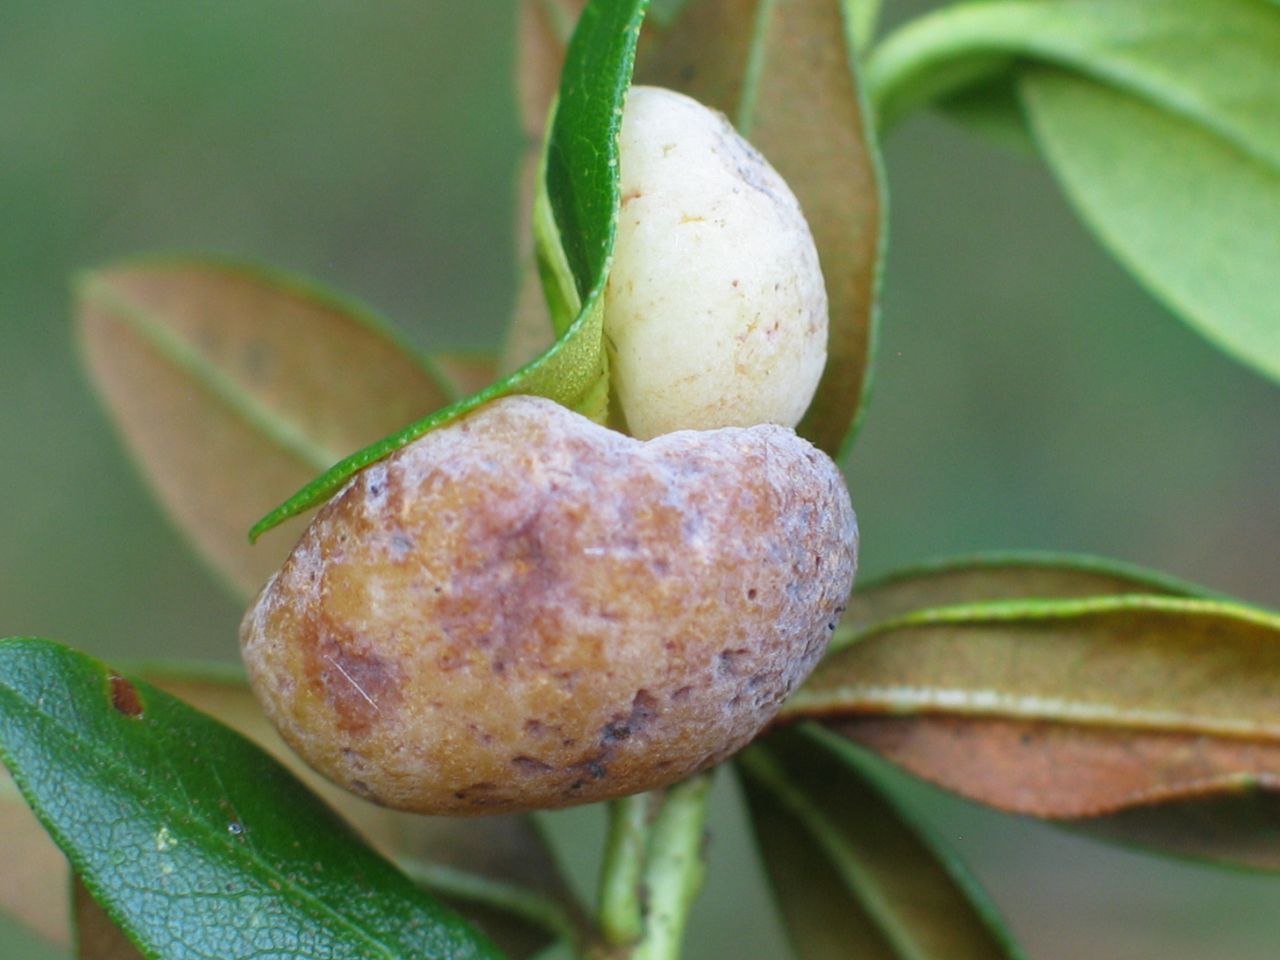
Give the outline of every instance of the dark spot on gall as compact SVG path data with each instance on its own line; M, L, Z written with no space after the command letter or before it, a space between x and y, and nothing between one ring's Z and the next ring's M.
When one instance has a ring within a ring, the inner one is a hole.
M552 770L552 766L544 762L528 756L521 755L512 758L511 763L522 773L530 775L546 773Z

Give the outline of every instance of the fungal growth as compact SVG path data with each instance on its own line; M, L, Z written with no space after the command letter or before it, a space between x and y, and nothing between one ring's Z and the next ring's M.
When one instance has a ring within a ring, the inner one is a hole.
M342 785L386 805L428 813L466 814L556 807L628 794L676 782L728 756L755 735L819 659L844 605L855 572L857 530L844 482L833 462L789 429L772 425L672 433L644 442L610 431L545 399L513 397L498 400L358 474L318 515L278 574L267 584L241 625L242 650L254 688L280 732L311 765Z
M612 382L631 435L648 438L678 429L799 423L813 396L826 362L828 303L813 238L796 198L778 173L720 114L683 95L666 89L638 86L629 91L620 140L621 205L614 259L605 299L605 332L610 351Z

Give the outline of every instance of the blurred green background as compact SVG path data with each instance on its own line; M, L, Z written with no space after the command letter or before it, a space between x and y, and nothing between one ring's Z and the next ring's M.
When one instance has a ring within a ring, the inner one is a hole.
M217 5L155 0L5 0L0 5L0 634L41 633L105 656L234 657L238 606L188 553L150 500L77 366L67 282L79 269L155 248L205 250L265 261L301 272L373 304L424 346L493 344L513 303L512 179L521 149L510 79L515 0L225 0ZM864 576L936 553L1020 547L1085 551L1136 561L1266 604L1280 605L1280 390L1220 355L1145 294L1082 229L1035 157L1004 153L933 117L907 122L887 145L892 237L875 398L848 472L862 527ZM1033 958L1271 958L1280 935L1280 878L1222 871L1125 852L924 792L926 806L1002 905ZM782 951L727 781L715 821L711 891L696 916L693 957L773 958ZM586 877L598 813L584 810L550 818L578 875ZM43 958L42 949L0 923L0 958ZM896 20L930 4L899 2L889 10Z

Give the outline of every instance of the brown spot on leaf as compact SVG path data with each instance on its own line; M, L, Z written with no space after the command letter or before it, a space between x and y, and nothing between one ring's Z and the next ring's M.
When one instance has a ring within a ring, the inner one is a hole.
M143 713L144 707L137 689L134 684L118 674L112 673L110 677L110 690L112 706L121 713L131 717L140 717Z

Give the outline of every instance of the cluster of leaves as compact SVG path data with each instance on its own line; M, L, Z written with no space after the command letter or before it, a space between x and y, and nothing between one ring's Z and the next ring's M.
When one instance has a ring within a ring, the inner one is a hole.
M141 260L91 273L78 286L85 355L103 396L158 496L213 568L245 595L277 568L306 513L366 464L498 395L537 392L602 420L609 389L601 326L618 199L616 135L631 78L683 90L726 112L778 167L809 212L830 289L831 363L801 432L837 457L851 444L867 396L885 219L875 137L909 112L931 105L987 136L1037 149L1100 239L1178 314L1261 373L1280 379L1280 95L1280 6L1264 0L984 0L945 7L871 44L876 4L870 0L656 0L641 43L642 0L526 0L521 9L520 92L530 142L527 285L503 356L417 355L363 309L274 273L202 259ZM858 589L826 660L784 710L781 724L735 760L796 953L807 960L844 956L852 941L869 957L1018 957L1018 950L965 870L900 798L884 759L976 801L1161 849L1275 870L1280 726L1272 684L1280 672L1280 617L1144 571L1087 558L1006 554L922 565ZM0 753L17 787L0 789L0 825L33 866L34 880L0 890L0 905L55 936L64 880L20 800L28 803L78 875L74 904L81 957L276 954L353 957L530 957L554 940L588 943L594 933L529 817L443 822L382 811L319 782L287 756L237 676L155 667L124 674L44 639L0 642ZM242 531L255 516L254 536L287 525L250 550ZM542 124L559 92L544 146Z

